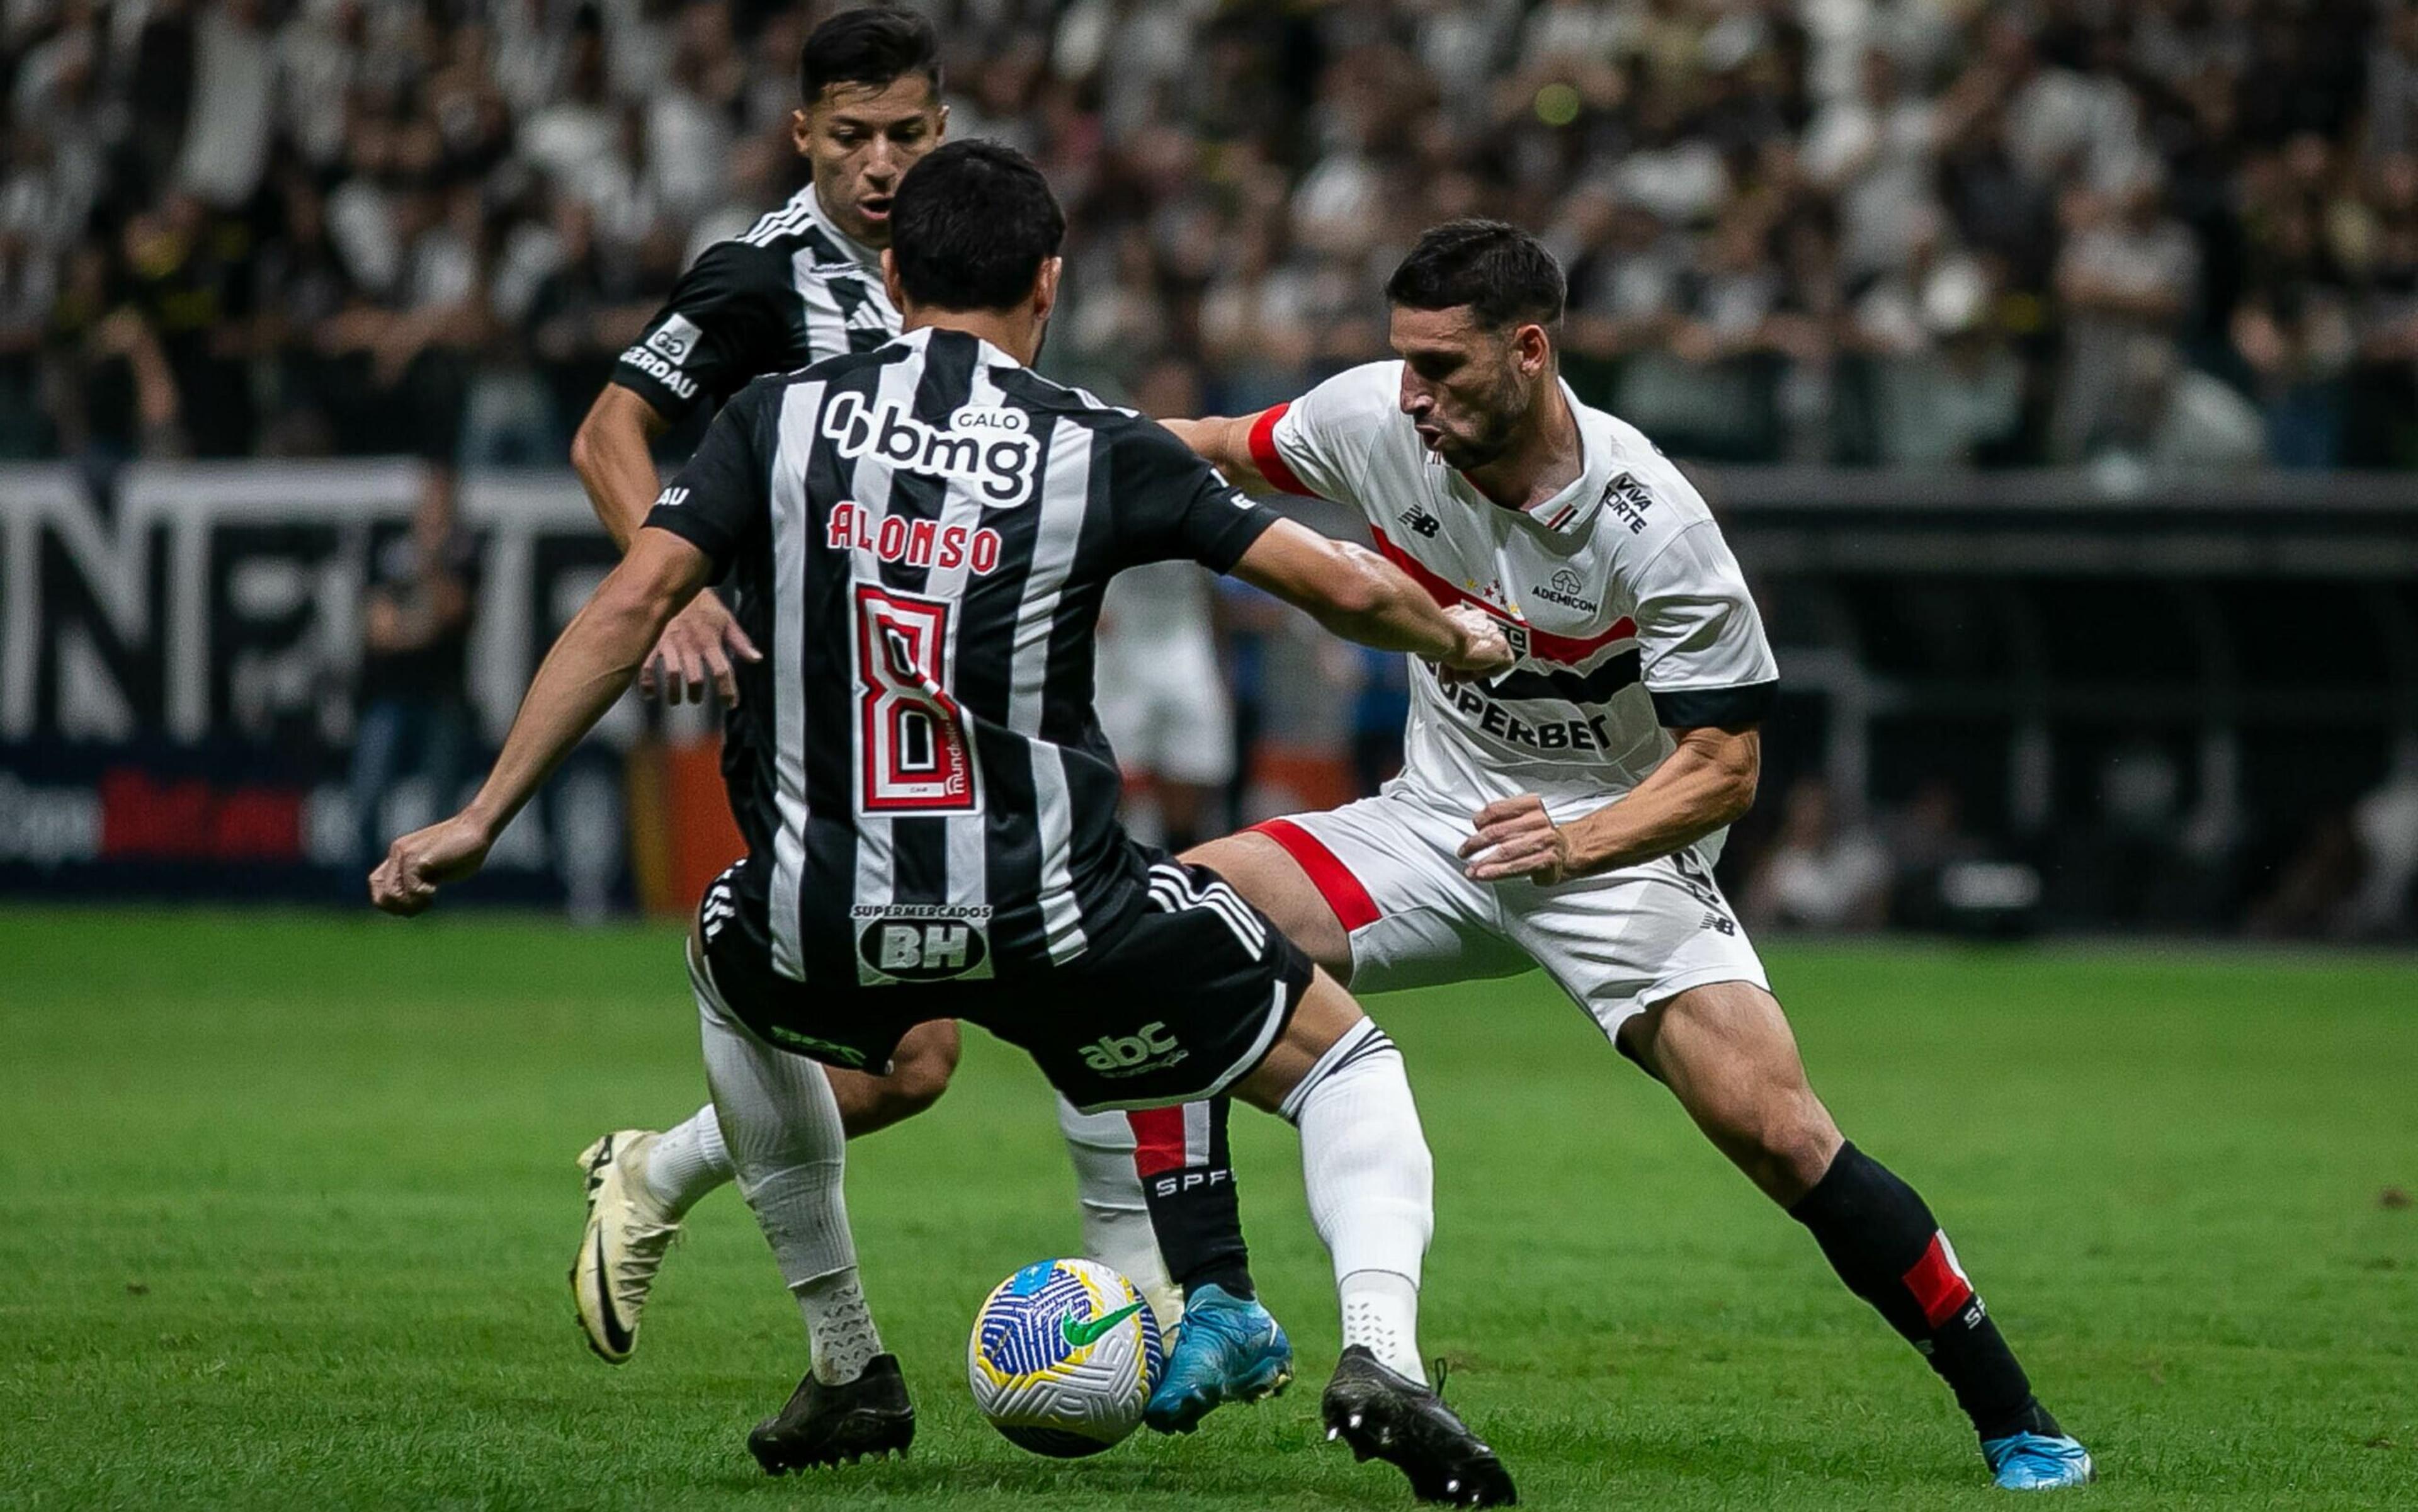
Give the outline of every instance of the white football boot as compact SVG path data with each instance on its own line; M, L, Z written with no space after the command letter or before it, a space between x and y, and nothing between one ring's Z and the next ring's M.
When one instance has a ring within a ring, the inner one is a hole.
M589 1214L581 1245L568 1274L578 1320L591 1351L608 1363L621 1364L633 1356L640 1316L664 1257L680 1228L679 1222L666 1216L648 1190L645 1180L646 1161L660 1136L652 1130L621 1130L601 1137L580 1154Z

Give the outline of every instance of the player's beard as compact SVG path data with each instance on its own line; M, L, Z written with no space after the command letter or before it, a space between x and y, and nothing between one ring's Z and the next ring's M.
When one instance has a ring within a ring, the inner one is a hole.
M1495 462L1510 451L1528 405L1528 396L1522 391L1516 373L1506 372L1482 399L1468 405L1474 427L1473 434L1463 436L1446 431L1440 437L1436 453L1453 469L1465 473Z

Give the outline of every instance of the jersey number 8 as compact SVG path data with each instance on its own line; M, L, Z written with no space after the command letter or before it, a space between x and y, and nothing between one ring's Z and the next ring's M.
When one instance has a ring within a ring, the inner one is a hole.
M859 756L864 812L884 814L968 812L977 807L973 766L961 710L950 692L950 603L862 585L855 589L861 711Z

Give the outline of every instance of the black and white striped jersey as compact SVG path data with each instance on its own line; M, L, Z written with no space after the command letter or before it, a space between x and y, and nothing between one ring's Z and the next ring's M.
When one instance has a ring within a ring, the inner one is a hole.
M758 375L788 372L832 356L872 350L895 337L900 321L884 290L878 252L848 237L825 216L810 185L741 236L713 243L698 255L638 340L619 357L613 381L637 393L665 419L677 423L708 400L723 401Z
M723 408L689 466L661 496L646 523L687 539L738 587L741 622L766 659L742 667L724 762L730 801L751 855L738 873L742 905L765 909L774 970L797 980L879 984L1030 975L1116 938L1148 899L1148 854L1127 844L1116 820L1120 775L1092 707L1095 624L1103 589L1120 569L1183 557L1224 573L1279 515L1244 496L1160 425L1041 377L971 334L924 328L881 347L752 384Z

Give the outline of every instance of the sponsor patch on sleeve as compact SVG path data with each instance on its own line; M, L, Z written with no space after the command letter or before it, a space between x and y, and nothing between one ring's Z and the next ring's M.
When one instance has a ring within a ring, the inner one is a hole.
M683 315L672 312L646 340L646 346L677 366L683 366L695 350L701 334L700 328Z

